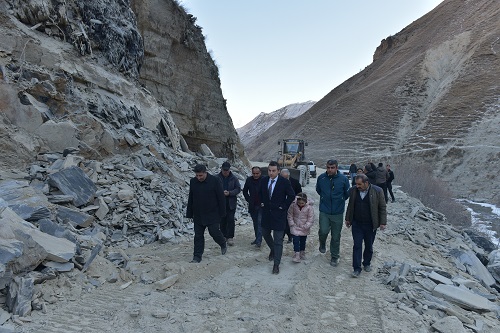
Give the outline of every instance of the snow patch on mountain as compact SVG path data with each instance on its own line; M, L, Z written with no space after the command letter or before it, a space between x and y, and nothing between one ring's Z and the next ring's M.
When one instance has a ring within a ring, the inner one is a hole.
M307 101L307 102L291 104L272 112L268 113L262 112L247 124L237 129L236 130L244 147L255 138L264 132L279 120L284 119L293 119L303 114L315 104L315 101Z

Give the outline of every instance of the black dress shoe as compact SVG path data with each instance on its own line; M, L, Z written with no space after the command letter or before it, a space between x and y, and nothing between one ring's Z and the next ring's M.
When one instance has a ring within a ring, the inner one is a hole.
M224 255L226 254L227 250L227 245L225 242L224 246L221 246L221 254Z
M270 260L268 261L274 261L274 254L272 251L269 255L268 259Z
M201 262L201 258L196 257L192 257L194 258L189 262L192 263L199 263Z
M279 274L279 265L276 265L276 263L273 267L272 273L275 274Z
M257 242L255 239L252 243L251 241L251 245L257 244Z

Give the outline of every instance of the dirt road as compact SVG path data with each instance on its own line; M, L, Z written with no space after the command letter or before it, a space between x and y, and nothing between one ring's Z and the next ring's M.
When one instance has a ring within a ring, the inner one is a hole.
M202 262L198 264L189 263L192 257L192 241L174 245L156 243L125 251L130 260L129 267L137 278L127 286L127 275L124 271L116 284L104 281L117 270L105 260L97 260L92 264L89 274L83 274L77 270L54 281L47 281L43 287L45 299L50 303L50 297L55 302L47 305L46 313L34 310L31 323L24 323L20 328L21 332L257 332L403 332L413 326L411 316L397 316L399 323L393 323L383 311L391 292L382 284L376 268L382 265L379 253L382 243L375 243L374 270L369 273L363 272L360 278L351 278L351 265L352 241L349 229L343 228L340 265L335 268L329 265L329 253L322 254L318 251L317 228L318 205L316 209L316 221L307 243L307 260L298 264L292 262L293 246L286 243L279 275L272 275L272 264L267 258L270 250L265 246L258 250L249 243L253 240L253 230L251 222L237 226L235 243L224 256L220 254L220 249L206 233L206 250ZM172 287L163 291L156 290L154 282L176 273L180 274L179 279ZM315 178L304 191L318 203L319 199L315 191Z

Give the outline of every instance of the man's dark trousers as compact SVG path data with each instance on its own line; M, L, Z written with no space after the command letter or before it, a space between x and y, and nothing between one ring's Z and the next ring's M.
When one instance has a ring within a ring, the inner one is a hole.
M386 204L388 201L388 196L387 187L387 183L381 183L379 184L375 184L379 187L382 188L384 195Z
M203 225L194 223L194 230L195 234L194 239L194 250L193 257L201 260L204 252L205 239L204 238L205 229L208 228L209 233L213 240L222 247L224 246L226 241L221 231L218 223L207 225Z
M220 228L225 238L234 238L235 230L235 222L234 218L235 214L235 210L228 210L230 209L226 210L226 216L221 219L221 221Z
M262 230L261 226L262 216L262 209L259 204L259 206L255 206L251 213L250 213L253 223L254 230L255 236L255 242L260 245L262 242Z
M395 201L395 199L392 188L392 182L387 182L387 189L390 195L393 202Z
M361 264L364 266L370 265L373 253L373 244L375 239L376 233L376 228L374 231L372 223L360 223L353 221L351 229L352 229L353 243L354 241L353 250L353 267L354 271L361 271ZM365 247L363 252L363 241Z
M263 237L270 249L274 257L274 264L279 266L281 259L283 250L283 246L284 230L279 231L277 230L273 230L273 235L271 236L271 229L262 229Z

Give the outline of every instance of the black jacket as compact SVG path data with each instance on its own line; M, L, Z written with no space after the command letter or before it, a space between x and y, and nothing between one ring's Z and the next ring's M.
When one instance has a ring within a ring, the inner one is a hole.
M190 181L190 187L186 215L187 218L193 218L194 224L208 225L216 223L220 223L220 219L226 215L225 198L221 182L214 176L208 173L206 178L202 183L194 176Z
M293 191L294 189L295 194L301 193L302 192L302 188L299 181L297 179L290 177L289 176L289 180L291 184Z
M395 178L394 179L394 174L392 170L389 169L388 173L389 177L387 180L387 183L391 183Z
M246 180L243 189L243 194L245 198L248 203L248 210L251 214L255 210L255 206L260 207L261 201L259 194L262 178L261 176L258 180L254 180L253 176L249 176Z
M237 205L237 196L240 192L241 190L241 186L238 179L236 178L232 172L231 171L229 175L227 178L228 186L227 190L229 191L229 196L224 198L228 199L227 200L228 205L226 208L229 210L235 210ZM217 175L217 176L221 182L221 184L224 184L224 177L221 172Z
M266 176L262 178L259 194L260 195L263 209L262 214L262 228L265 229L284 231L287 224L287 212L290 205L295 200L295 194L290 182L286 179L278 175L271 199L269 196L268 186L269 178L270 177Z

